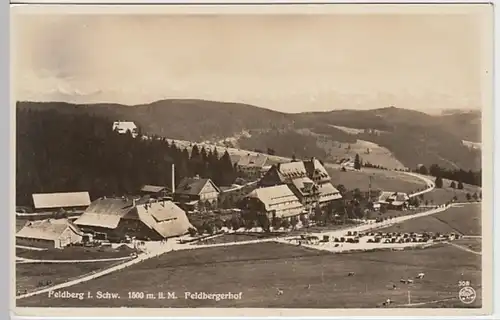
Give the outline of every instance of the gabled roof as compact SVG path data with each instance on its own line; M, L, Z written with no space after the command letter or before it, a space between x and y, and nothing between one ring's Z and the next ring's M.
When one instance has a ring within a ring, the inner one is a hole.
M249 155L242 156L237 163L238 166L246 166L251 167L249 166L256 167L262 167L266 164L268 157L264 155L258 154L247 154Z
M157 193L165 190L170 191L170 189L164 186L146 185L144 185L141 189L142 192L153 193Z
M132 199L122 198L101 198L96 200L95 200L75 222L76 225L81 226L93 226L113 229L117 227L121 218L123 218L128 215L133 216L134 215L132 211L134 202ZM135 201L136 205L149 201L145 198L140 199Z
M320 200L318 201L323 202L331 201L335 200L343 198L342 197L339 191L330 183L324 183L326 184L322 184L319 186Z
M404 203L405 201L409 200L409 198L407 194L402 192L382 192L382 193L379 198L378 202L383 203L391 203L395 205L400 205Z
M137 206L137 211L141 221L160 235L165 238L179 236L187 233L189 228L193 228L184 211L171 201L161 201Z
M304 165L307 171L309 177L320 177L321 180L329 180L331 179L326 169L325 168L318 159L314 158L310 159L312 160L308 160L304 161Z
M295 189L303 195L306 195L312 193L313 189L313 187L318 187L310 178L306 177L301 177L303 178L297 178L292 180L292 184Z
M81 235L81 232L76 226L72 224L66 219L47 219L49 220L31 221L27 222L25 226L17 232L16 237L20 237L33 239L52 240L57 240L66 229L69 228L74 232Z
M160 202L155 202L147 204L142 204L137 206L137 208L139 215L144 212L146 212L149 214L158 222L164 221L177 218L180 215L184 214L183 210L171 201L158 201Z
M47 193L33 194L32 196L35 209L53 209L57 208L80 207L87 206L91 204L89 193L87 192L67 192L63 193Z
M252 198L256 198L260 200L265 206L266 210L281 209L285 209L289 207L295 208L296 207L303 207L299 200L292 191L287 185L278 185L270 187L258 188L247 195L247 197ZM284 205L277 208L272 207L276 206L282 204Z
M176 188L175 192L176 194L199 195L207 183L209 183L218 191L216 192L220 192L220 189L210 180L212 179L200 178L195 177L193 178L184 178L179 184Z
M307 176L307 172L303 162L300 162L296 161L298 162L281 163L277 165L277 168L280 174L286 178L292 179L296 178L305 177Z

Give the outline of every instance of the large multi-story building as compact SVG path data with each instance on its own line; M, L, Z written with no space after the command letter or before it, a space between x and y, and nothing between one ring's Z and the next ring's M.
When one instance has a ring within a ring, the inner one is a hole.
M313 159L302 161L298 161L287 163L282 163L272 166L266 173L258 183L259 187L267 187L279 185L288 185L289 187L299 199L306 209L310 209L316 206L325 207L333 201L343 198L340 193L331 183L331 179L327 171L318 159L312 158Z

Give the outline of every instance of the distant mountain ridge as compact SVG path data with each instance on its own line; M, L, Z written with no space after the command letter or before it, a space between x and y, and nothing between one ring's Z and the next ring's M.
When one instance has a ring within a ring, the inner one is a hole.
M455 113L435 116L417 111L393 107L368 110L337 110L325 112L283 113L246 104L188 99L173 99L132 106L125 106L118 104L92 104L80 105L58 102L17 102L17 108L42 110L52 109L62 112L76 114L92 114L104 117L112 121L119 120L128 120L136 122L144 133L195 142L208 141L227 141L242 148L249 148L264 150L273 149L280 155L289 156L295 153L298 157L319 156L331 161L329 152L324 149L323 142L355 143L357 139L373 142L390 150L405 166L414 167L419 164L437 164L453 168L476 169L480 167L480 152L464 146L462 140L481 142L481 112ZM337 126L359 129L359 133L353 135L334 127Z

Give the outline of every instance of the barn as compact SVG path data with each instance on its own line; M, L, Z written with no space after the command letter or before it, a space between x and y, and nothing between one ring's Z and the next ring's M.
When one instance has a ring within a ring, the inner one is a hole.
M18 231L16 235L16 244L24 246L46 248L54 248L61 249L73 243L81 243L83 236L83 234L79 228L66 219L45 219L47 220L28 221L25 226Z
M75 222L83 231L93 235L94 239L118 242L127 238L134 238L142 240L161 240L186 234L192 226L183 210L176 205L172 201L162 200L158 200L147 197L129 199L125 197L120 198L101 198L94 201L82 215Z
M32 195L33 203L35 212L54 212L62 210L67 211L79 211L83 212L91 203L89 193L87 192L64 192L62 193L41 193Z

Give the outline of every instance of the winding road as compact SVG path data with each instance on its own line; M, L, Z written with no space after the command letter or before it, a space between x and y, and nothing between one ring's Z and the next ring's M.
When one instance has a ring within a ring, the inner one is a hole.
M218 244L197 245L183 244L176 242L184 237L170 239L164 246L157 243L147 243L148 248L148 252L139 254L137 258L109 268L94 273L80 278L39 290L16 296L16 299L21 299L76 285L90 280L98 278L123 269L146 260L163 254L171 251L186 250L210 247L236 245L242 245L252 243L270 242L273 241L278 242L287 241L284 239L279 239L275 238L254 240L230 243ZM444 206L442 207L417 214L394 218L390 223L367 223L351 228L340 230L317 233L319 235L329 235L333 236L343 234L348 231L363 231L371 229L390 225L402 222L407 220L437 213L447 209L451 206ZM420 178L429 186L427 189L410 195L412 197L434 190L434 183L428 178L413 173L405 172L405 174Z

